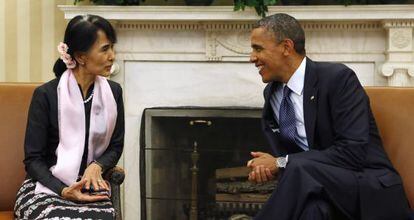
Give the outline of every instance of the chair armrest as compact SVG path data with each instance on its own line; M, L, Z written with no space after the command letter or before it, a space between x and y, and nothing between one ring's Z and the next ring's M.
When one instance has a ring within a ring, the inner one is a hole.
M108 170L104 173L104 179L110 182L111 184L120 185L123 183L125 177L125 173L123 169L120 167L116 166Z
M125 177L125 173L123 169L120 167L116 166L106 171L103 175L104 179L108 181L110 183L112 192L111 199L112 202L116 213L116 220L122 220L121 201L121 191L120 186L123 182Z

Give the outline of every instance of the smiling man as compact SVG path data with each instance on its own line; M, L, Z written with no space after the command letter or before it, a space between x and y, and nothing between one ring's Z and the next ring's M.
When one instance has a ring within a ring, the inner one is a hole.
M304 31L296 19L286 14L275 14L258 21L251 33L251 45L253 50L249 59L258 69L263 82L267 84L264 93L265 103L263 111L263 129L271 148L272 154L260 152L252 152L253 158L246 164L253 169L249 176L249 180L260 183L276 178L280 179L277 188L255 219L296 220L355 219L390 220L405 219L408 214L408 205L399 175L385 154L376 124L370 109L369 100L355 73L343 64L315 62L306 57Z

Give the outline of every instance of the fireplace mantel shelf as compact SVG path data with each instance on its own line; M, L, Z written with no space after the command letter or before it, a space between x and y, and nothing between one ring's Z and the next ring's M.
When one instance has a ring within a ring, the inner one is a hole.
M94 14L99 15L111 20L126 21L185 21L189 22L208 21L254 21L260 19L252 9L246 9L246 11L233 12L233 6L78 6L62 5L58 7L64 12L66 19L70 19L75 16L81 14ZM349 6L333 5L331 6L275 6L269 7L269 15L280 12L287 13L295 17L299 20L306 21L367 21L400 20L414 20L414 5L369 5Z

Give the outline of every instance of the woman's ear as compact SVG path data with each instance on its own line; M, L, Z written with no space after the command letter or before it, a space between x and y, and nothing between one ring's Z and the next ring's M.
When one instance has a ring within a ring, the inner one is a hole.
M82 66L85 65L86 61L87 57L86 59L86 54L81 52L75 52L74 55L74 57L77 63Z

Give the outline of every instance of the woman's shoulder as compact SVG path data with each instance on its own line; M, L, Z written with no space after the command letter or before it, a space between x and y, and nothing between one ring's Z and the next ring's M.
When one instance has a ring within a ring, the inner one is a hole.
M120 88L121 87L120 84L112 80L108 79L107 80L111 87L112 89L112 87L116 88Z
M57 95L57 87L60 79L56 78L44 83L36 88L34 92L34 97L53 97Z
M113 93L115 94L122 93L122 88L120 84L114 81L107 79L108 82L110 86Z
M51 104L52 103L56 103L57 99L57 91L58 79L53 79L39 86L34 90L32 98L32 103L38 103L42 105L43 106L47 106Z
M44 83L35 89L39 92L44 92L49 93L53 91L56 92L57 87L59 82L59 80L60 79L57 78L53 79L49 81Z

